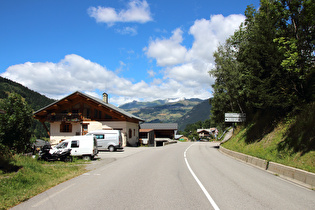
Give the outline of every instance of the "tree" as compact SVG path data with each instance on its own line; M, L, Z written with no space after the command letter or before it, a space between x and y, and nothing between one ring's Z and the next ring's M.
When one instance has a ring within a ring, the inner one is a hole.
M237 60L237 58L242 31L242 27L240 30L236 31L233 36L226 40L225 44L219 46L217 51L214 54L216 65L209 73L212 76L216 78L215 83L211 86L213 87L214 97L211 101L212 107L211 112L213 117L211 117L215 124L224 122L224 113L229 112L237 112L244 113L245 109L244 101L247 101L244 99L244 89L242 80L242 76L239 67L239 63Z
M8 149L14 153L21 153L26 151L31 148L32 123L33 123L32 111L30 107L20 95L13 93L11 93L8 98L3 100L0 104L0 108L6 113L0 115L0 145L4 148Z
M279 51L278 45L274 41L279 35L279 28L282 23L283 18L278 10L278 2L274 0L261 0L260 8L257 12L253 12L253 8L248 7L245 13L246 15L244 41L240 43L239 52L237 56L237 59L240 64L240 70L244 78L244 88L246 86L247 106L252 112L256 112L258 110L276 110L280 111L290 109L295 102L297 101L295 96L289 94L290 91L288 90L290 78L288 73L282 68L281 63L284 58L283 52Z
M202 128L208 128L206 129L211 128L211 119L209 119L205 120L202 124Z
M314 100L315 90L314 77L315 79L314 63L315 41L315 5L314 0L261 0L259 9L257 10L252 6L248 6L245 12L246 19L244 23L234 35L227 39L224 45L220 45L214 55L216 64L215 68L210 71L210 75L216 78L213 88L213 96L212 100L211 119L217 124L224 122L224 113L229 111L246 113L247 119L255 121L255 116L263 115L267 114L276 118L283 116L295 108Z
M283 53L284 57L281 63L281 65L290 76L290 89L293 94L297 95L299 101L306 102L310 102L311 100L310 93L315 89L309 89L313 87L314 69L315 33L315 4L314 0L282 0L278 2L278 10L282 15L282 21L278 31L279 31L279 36L274 40L278 45L279 50Z

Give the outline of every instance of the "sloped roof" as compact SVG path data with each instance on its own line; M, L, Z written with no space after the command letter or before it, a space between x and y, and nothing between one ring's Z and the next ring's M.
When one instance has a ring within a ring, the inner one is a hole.
M145 121L144 120L128 112L124 111L124 110L117 107L109 103L107 103L100 99L89 95L78 91L80 93L85 96L90 98L96 101L105 106L109 107L111 109L121 113L122 114L131 118L133 118L137 119L141 121Z
M217 129L215 128L211 128L209 129L197 129L197 133L203 132L204 131L209 133L214 131Z
M142 119L117 107L111 104L107 103L104 101L100 99L84 93L79 91L77 91L61 99L50 104L45 107L42 108L35 112L34 111L34 115L35 115L48 108L54 105L59 103L59 102L64 100L75 94L80 94L85 97L111 109L117 112L130 118L136 119L143 122L146 121Z
M163 130L177 130L178 128L178 124L176 123L142 123L141 125L140 123L140 128L142 129L146 129Z

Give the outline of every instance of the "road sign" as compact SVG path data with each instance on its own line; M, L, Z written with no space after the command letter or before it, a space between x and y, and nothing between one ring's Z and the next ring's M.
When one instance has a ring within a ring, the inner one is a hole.
M225 113L225 122L245 122L246 120L246 113Z
M225 118L225 122L244 122L246 118Z
M225 118L246 118L246 113L225 113Z

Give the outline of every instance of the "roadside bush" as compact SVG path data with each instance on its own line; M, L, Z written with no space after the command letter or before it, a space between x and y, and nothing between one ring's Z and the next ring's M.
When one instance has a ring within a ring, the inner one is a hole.
M33 124L32 110L22 97L19 94L11 93L7 99L2 100L0 104L0 108L4 111L4 114L0 114L0 146L1 144L0 158L8 156L8 150L14 154L27 152L31 148L32 122Z

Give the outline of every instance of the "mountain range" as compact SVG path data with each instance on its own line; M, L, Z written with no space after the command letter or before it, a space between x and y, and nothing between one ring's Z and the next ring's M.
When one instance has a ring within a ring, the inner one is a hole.
M184 130L187 124L191 124L199 121L203 121L209 119L211 106L210 105L209 100L203 100L196 98L188 99L182 98L180 99L172 99L158 100L150 102L142 102L134 101L120 106L118 107L137 116L145 120L149 123L151 122L158 123L178 123L178 130Z
M118 107L143 119L147 122L164 123L178 123L179 130L184 130L187 124L191 124L199 121L203 121L209 119L211 107L208 100L203 100L196 98L187 99L185 98L180 98L174 99L157 100L149 102L141 102L135 101L121 105ZM56 100L51 99L20 84L0 76L0 100L7 97L9 92L14 92L20 94L24 98L34 111L46 106ZM37 125L35 129L39 129ZM44 131L39 133L45 133Z

